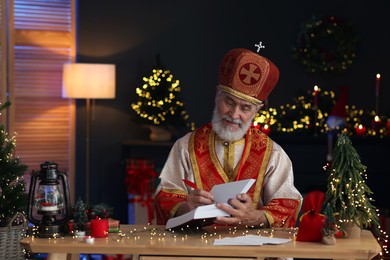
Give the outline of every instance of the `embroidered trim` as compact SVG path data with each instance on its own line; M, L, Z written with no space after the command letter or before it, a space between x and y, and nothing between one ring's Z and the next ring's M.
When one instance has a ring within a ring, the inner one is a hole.
M258 99L235 90L233 88L222 85L218 85L217 88L220 90L230 94L239 98L247 101L256 105L261 105L263 102L259 100Z

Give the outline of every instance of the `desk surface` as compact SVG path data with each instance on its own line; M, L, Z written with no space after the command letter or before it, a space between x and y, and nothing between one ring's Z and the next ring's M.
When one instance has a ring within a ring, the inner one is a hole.
M20 242L33 253L49 253L49 259L66 259L66 257L50 258L50 254L58 256L69 254L126 254L159 256L168 255L192 256L239 257L249 257L261 259L263 257L288 257L316 259L320 258L339 259L370 259L381 252L381 248L371 232L364 230L360 239L337 239L336 245L325 245L318 242L299 242L294 240L288 243L279 245L247 246L212 246L213 239L248 234L260 234L270 236L269 230L245 229L231 229L223 227L208 228L199 232L175 232L165 231L163 226L122 225L120 234L110 233L109 237L96 239L95 244L88 244L70 236L52 239L27 237ZM283 238L293 238L294 234L289 230L274 230L273 236Z

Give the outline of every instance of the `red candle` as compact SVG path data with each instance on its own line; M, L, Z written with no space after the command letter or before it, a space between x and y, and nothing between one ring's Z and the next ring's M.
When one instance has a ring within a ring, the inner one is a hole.
M270 135L271 131L271 129L269 125L267 124L265 124L261 129L261 131L267 135Z
M356 135L360 136L364 136L366 132L366 128L361 124L359 124L359 126L355 128L356 134Z
M387 121L386 125L387 135L390 136L390 121Z
M380 74L376 74L376 85L375 94L377 98L379 96L380 82L380 76L381 78Z
M254 123L253 121L253 126L258 129L260 129L260 124L259 123L255 121Z
M92 219L91 222L91 236L94 237L99 238L103 238L108 236L109 224L107 219Z

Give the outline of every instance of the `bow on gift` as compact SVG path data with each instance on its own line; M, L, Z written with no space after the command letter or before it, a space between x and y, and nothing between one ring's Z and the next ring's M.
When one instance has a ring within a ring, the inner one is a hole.
M300 219L299 227L297 236L296 241L310 241L312 242L321 241L322 237L321 229L322 229L325 218L325 216L319 213L322 207L325 197L325 193L318 191L312 191L306 195L303 202L302 211L302 215Z

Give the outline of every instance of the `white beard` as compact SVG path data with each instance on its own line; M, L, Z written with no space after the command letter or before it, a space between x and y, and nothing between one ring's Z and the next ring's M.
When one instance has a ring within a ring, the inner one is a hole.
M213 112L213 116L211 121L212 127L215 132L219 137L225 141L235 141L240 139L243 138L252 123L252 121L256 114L253 115L253 118L246 123L244 125L243 122L239 119L233 119L226 115L223 116L219 115L218 110L217 112L217 107L215 107ZM237 130L233 131L231 130L229 126L227 127L222 124L222 120L226 120L225 119L232 122L237 123L239 124L239 128Z

